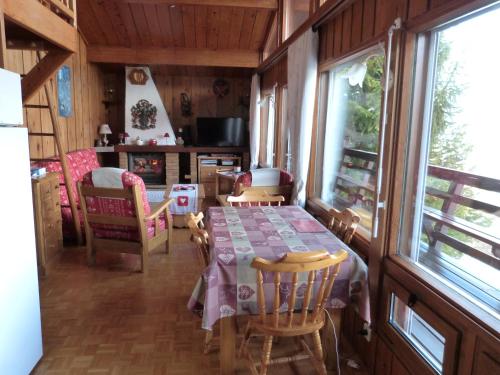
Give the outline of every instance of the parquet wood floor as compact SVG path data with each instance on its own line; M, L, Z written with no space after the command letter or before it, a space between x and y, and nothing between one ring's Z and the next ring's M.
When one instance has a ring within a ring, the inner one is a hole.
M200 318L188 311L186 305L200 271L194 247L189 241L188 230L174 229L175 245L171 254L166 255L160 247L150 254L150 273L146 276L135 271L139 266L139 259L131 255L98 254L96 267L90 268L85 265L84 248L67 248L62 257L49 268L48 276L40 281L40 290L44 347L44 356L32 373L36 375L81 375L85 374L106 375L218 374L218 354L216 350L207 355L203 354L204 333L200 328ZM289 365L273 366L269 374L314 374L309 361L304 361L293 368ZM342 364L342 375L365 375L367 371L351 369ZM247 370L240 370L237 374L248 374ZM286 344L279 342L280 348Z

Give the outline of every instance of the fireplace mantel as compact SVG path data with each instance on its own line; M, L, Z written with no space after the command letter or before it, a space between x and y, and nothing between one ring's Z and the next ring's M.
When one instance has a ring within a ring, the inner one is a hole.
M242 153L249 152L249 147L210 147L188 146L177 146L158 145L154 146L146 145L141 146L135 145L114 145L114 152L151 152L174 153Z

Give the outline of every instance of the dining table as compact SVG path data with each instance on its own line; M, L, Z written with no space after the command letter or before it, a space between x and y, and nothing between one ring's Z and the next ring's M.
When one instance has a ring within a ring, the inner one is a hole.
M209 235L210 255L210 263L197 281L188 303L188 309L202 316L202 328L210 331L219 320L220 326L220 374L234 374L236 359L236 316L258 314L256 290L256 270L250 266L253 259L257 256L273 261L281 259L287 252L301 252L325 250L332 254L342 249L347 251L349 256L342 264L326 306L333 316L340 317L340 311L351 303L364 321L370 323L370 311L368 289L368 269L366 263L352 250L309 213L300 206L264 206L234 207L208 207L206 227ZM307 274L299 282L298 290L305 289ZM263 281L272 291L272 274ZM286 295L286 281L281 287L280 293ZM326 353L335 349L324 347ZM283 304L288 299L282 298ZM331 345L333 339L328 341Z

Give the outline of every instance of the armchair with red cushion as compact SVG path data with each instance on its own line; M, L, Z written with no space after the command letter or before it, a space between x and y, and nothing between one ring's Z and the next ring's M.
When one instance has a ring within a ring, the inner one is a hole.
M152 211L147 198L146 188L142 179L133 173L117 168L99 168L87 173L78 184L78 189L85 227L88 264L93 264L95 260L95 254L97 250L112 251L137 254L141 257L141 272L147 272L147 256L149 251L164 243L166 244L166 253L170 251L173 227L171 215L168 208L172 200L166 200L159 204L157 208Z
M89 148L66 153L66 157L72 183L70 187L72 190L78 208L79 206L79 199L77 191L77 183L82 180L83 176L87 173L95 169L100 167L95 149ZM60 160L56 157L49 160L40 161L35 164L38 167L45 167L48 172L54 172L59 173L60 189L60 198L63 233L65 239L75 239L76 235L75 226L69 202L67 188L65 184ZM79 223L83 228L83 217L79 208Z

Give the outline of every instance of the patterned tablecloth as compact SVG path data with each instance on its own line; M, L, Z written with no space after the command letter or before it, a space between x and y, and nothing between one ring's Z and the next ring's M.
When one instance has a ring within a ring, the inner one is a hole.
M370 323L368 289L367 266L360 257L303 209L297 206L283 206L279 207L212 207L208 209L207 227L210 237L211 262L197 282L188 304L189 309L203 316L202 327L210 330L218 319L233 315L257 314L256 277L256 270L249 266L255 255L271 260L278 260L285 252L308 251L325 249L332 253L342 249L348 250L350 256L341 266L339 274L335 282L327 308L343 308L349 303L353 303L364 320ZM267 306L272 306L273 276L264 274ZM290 284L283 278L280 292L283 311L287 308L286 303ZM307 274L303 274L299 284L297 304L300 304L300 291L305 291ZM312 228L310 232L304 231L308 227ZM300 222L307 225L296 225Z

